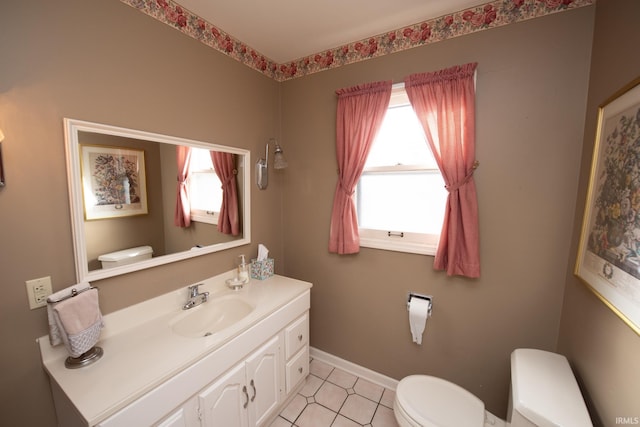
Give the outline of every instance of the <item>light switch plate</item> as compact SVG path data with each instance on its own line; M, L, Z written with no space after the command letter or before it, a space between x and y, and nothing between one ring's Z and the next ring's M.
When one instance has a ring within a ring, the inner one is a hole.
M48 276L42 278L34 279L26 281L26 286L30 310L46 306L47 297L52 294L52 287L51 278Z

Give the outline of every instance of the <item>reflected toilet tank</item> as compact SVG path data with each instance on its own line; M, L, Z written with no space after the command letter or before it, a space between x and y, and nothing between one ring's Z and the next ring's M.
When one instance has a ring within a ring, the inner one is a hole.
M137 247L131 248L100 255L98 259L101 263L103 269L115 267L130 264L149 259L152 257L153 251L152 246L141 246Z

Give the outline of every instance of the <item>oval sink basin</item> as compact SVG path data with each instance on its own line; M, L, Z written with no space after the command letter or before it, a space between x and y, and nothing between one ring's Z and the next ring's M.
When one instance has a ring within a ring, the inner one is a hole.
M172 326L173 332L182 336L195 338L208 336L227 328L233 325L245 317L253 311L254 307L242 299L235 297L220 297L202 304L186 311L193 311L182 316Z

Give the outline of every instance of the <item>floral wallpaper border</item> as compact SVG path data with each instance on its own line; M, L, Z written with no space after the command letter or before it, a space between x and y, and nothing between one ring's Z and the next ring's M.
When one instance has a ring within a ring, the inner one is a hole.
M283 81L358 62L476 32L593 4L597 0L496 0L479 6L443 16L314 54L286 63L278 64L171 0L119 0L137 9L259 72L278 81Z

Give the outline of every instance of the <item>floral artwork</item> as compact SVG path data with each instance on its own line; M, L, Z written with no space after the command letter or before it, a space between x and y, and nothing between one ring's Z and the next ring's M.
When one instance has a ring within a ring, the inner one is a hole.
M640 280L640 107L634 107L622 113L614 123L615 127L602 138L602 170L598 177L596 199L594 205L595 211L594 222L590 231L587 249L637 278Z
M85 216L87 220L143 214L147 213L145 172L144 163L144 151L111 147L82 145L82 155L83 183L85 207Z
M497 0L472 8L391 31L281 64L275 62L196 15L185 9L172 0L120 0L126 4L137 9L259 72L279 81L283 81L366 60L424 45L546 15L593 4L596 0ZM298 37L292 33L291 38Z
M576 274L586 282L607 305L608 305L640 335L640 85L636 85L601 107L588 198L576 270Z
M135 156L104 154L97 153L90 156L90 160L95 169L92 176L96 185L94 191L97 205L112 205L136 203L140 203L140 198L136 191L138 184L138 172L137 157Z

